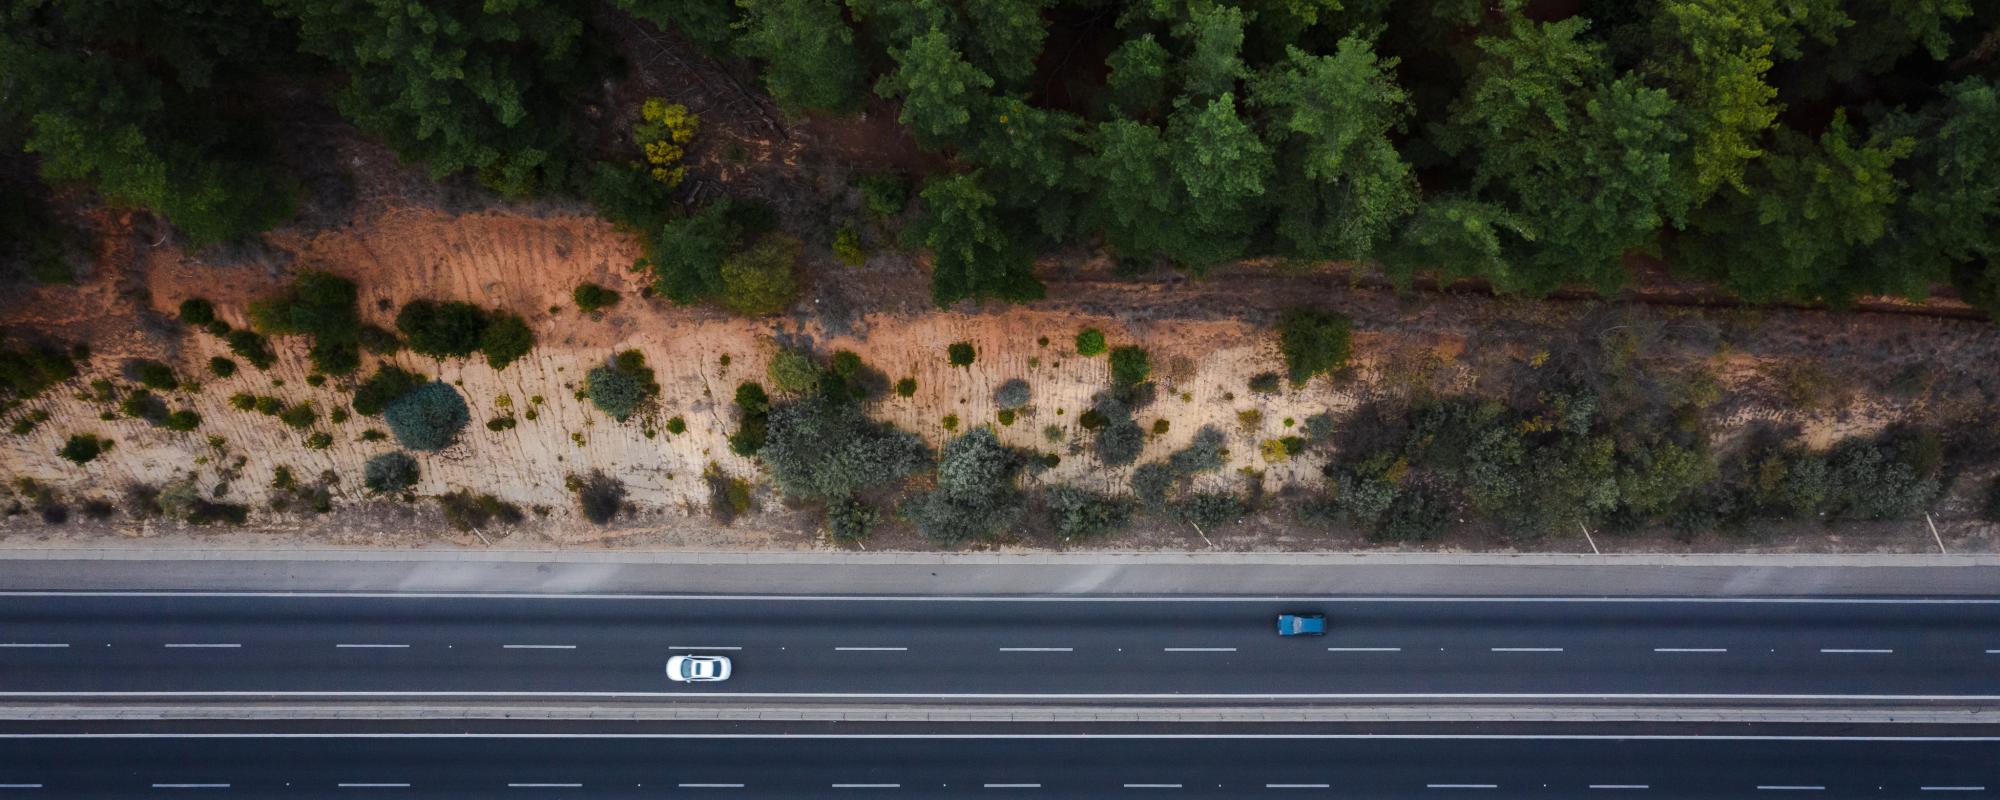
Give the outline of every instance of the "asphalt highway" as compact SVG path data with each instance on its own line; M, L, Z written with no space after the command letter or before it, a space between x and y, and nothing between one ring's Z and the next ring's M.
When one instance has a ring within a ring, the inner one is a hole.
M584 798L733 797L778 798L916 797L1041 798L1205 797L1530 798L1815 798L1987 797L2000 792L2000 739L1591 738L1477 738L1076 736L1068 737L724 737L486 736L198 737L165 735L131 737L11 738L0 740L0 789L9 797Z
M2000 600L1969 598L1848 601L1540 598L1104 599L912 598L240 595L0 593L0 698L23 699L201 695L372 695L660 697L697 696L852 698L1338 698L1358 696L1613 696L1638 698L1923 699L1939 702L2000 699ZM734 657L736 676L724 684L670 684L661 673L666 658L687 651ZM1327 613L1328 636L1279 638L1272 620L1281 610Z

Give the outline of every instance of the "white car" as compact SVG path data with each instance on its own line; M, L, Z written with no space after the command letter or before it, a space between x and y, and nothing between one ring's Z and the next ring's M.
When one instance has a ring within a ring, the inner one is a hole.
M731 674L731 663L729 658L721 656L695 655L678 655L672 657L666 662L665 671L670 680L687 683L700 682L717 682L727 680Z

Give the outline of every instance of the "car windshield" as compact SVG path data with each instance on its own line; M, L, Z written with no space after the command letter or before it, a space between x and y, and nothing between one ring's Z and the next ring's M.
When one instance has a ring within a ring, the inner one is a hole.
M697 675L698 664L691 659L681 663L681 677L684 679L694 679Z

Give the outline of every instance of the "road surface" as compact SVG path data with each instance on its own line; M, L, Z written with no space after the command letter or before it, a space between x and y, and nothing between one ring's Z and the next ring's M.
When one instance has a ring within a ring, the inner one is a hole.
M0 784L8 797L585 798L732 797L781 798L960 797L995 798L1258 798L1262 797L1473 798L1604 798L1691 799L1990 797L2000 792L2000 739L1884 740L1757 738L1584 738L1162 737L761 737L757 738L560 736L212 738L167 735L130 738L7 738L0 742Z
M1580 697L1817 700L1888 698L1952 704L2000 700L2000 600L1969 598L1838 600L1411 598L1239 599L1170 597L1082 600L898 598L233 595L0 594L0 697L16 702L61 698L208 695L668 698L679 696L778 698L1226 699ZM688 686L667 682L661 668L671 654L700 652L734 657L736 677L726 683ZM1332 629L1326 637L1279 638L1272 630L1273 615L1286 610L1323 611Z

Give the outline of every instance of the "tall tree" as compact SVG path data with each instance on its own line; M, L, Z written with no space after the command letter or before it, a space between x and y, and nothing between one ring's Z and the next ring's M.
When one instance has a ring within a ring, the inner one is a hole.
M964 60L945 32L935 30L912 39L908 47L890 51L898 66L877 82L876 92L886 98L903 98L899 120L915 134L919 143L927 148L936 149L959 143L965 138L968 125L985 99L985 91L993 86L992 78Z
M975 126L975 139L966 156L982 169L983 181L1004 208L1032 213L1043 236L1058 240L1070 231L1080 182L1075 172L1082 119L1064 111L1036 108L1020 98L1010 97L993 101L985 118Z
M1274 169L1269 149L1237 113L1233 95L1225 93L1205 103L1191 103L1176 111L1168 123L1167 142L1172 169L1184 202L1183 235L1170 257L1180 263L1199 268L1242 256L1259 225L1267 187Z
M1396 59L1378 59L1369 41L1351 36L1340 40L1334 55L1315 56L1291 47L1287 61L1266 72L1253 84L1252 102L1272 112L1270 137L1278 147L1276 189L1279 234L1295 254L1306 258L1368 258L1387 240L1392 225L1415 209L1419 193L1414 174L1388 137L1408 117L1407 97L1392 77Z
M1151 33L1123 41L1106 59L1110 71L1106 85L1106 100L1112 115L1135 119L1148 119L1165 105L1168 54Z
M973 173L931 179L920 194L924 212L922 220L912 229L915 239L932 252L934 263L932 282L933 299L941 306L966 298L989 297L1018 301L1041 298L1044 286L1034 277L1032 256L1000 217L995 197L979 186L979 174Z
M1182 66L1184 73L1183 88L1186 94L1205 100L1233 91L1238 80L1247 76L1247 69L1241 57L1245 22L1243 9L1232 6L1210 3L1192 5L1185 20L1174 28L1175 35L1183 41L1188 51Z
M339 99L340 110L367 131L383 137L404 158L425 164L436 178L472 169L485 185L510 196L525 196L566 181L573 145L565 118L586 78L580 49L584 33L580 4L566 0L507 0L483 3L410 3L399 0L267 0L279 14L297 20L303 49L327 58L343 71L348 81Z
M1891 132L1916 139L1916 147L1900 171L1910 185L1908 195L1888 233L1869 257L1872 262L1899 265L1909 282L1891 289L1913 294L1927 291L1929 283L1949 275L1964 297L2000 319L2000 89L1992 80L1968 79L1946 86L1944 98L1916 113L1896 115L1888 124Z
M733 27L739 18L739 10L734 0L614 0L614 4L620 9L663 28L675 28L710 53L724 53L733 42L735 35Z
M764 86L779 102L790 106L835 111L851 110L859 101L864 78L861 55L854 43L854 35L835 0L736 0L742 11L736 48L739 54L762 61Z

